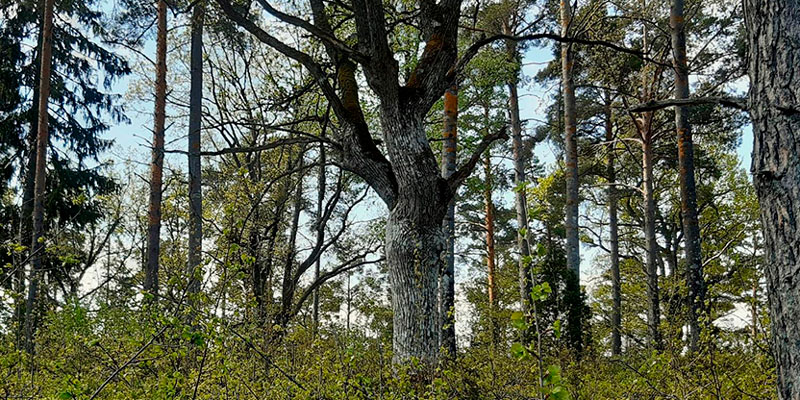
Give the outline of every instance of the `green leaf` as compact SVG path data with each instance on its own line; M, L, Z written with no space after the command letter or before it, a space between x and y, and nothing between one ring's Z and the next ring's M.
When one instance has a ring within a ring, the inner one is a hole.
M511 349L511 353L513 357L519 360L523 359L527 354L527 351L525 347L520 343L516 342L512 344Z

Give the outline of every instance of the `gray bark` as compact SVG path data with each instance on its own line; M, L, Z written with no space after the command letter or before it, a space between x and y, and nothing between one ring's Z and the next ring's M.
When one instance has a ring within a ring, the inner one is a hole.
M187 269L189 280L189 295L199 292L201 283L202 243L203 238L202 221L201 156L201 145L202 97L202 66L203 30L205 7L204 1L200 0L195 4L191 20L190 82L190 101L188 147L189 199L190 203L189 224L188 257Z
M326 177L326 154L324 144L320 144L319 155L319 167L317 185L318 185L317 208L317 219L316 224L324 224L323 216L325 205ZM319 324L319 289L315 289L313 293L312 319L313 325L313 331L315 335L318 332ZM314 276L314 281L319 280L321 267L321 257L318 257L315 263ZM324 226L320 231L320 235L322 235L324 241Z
M526 192L522 188L526 181L525 167L528 161L523 147L522 134L522 126L520 116L518 90L517 86L518 78L507 83L509 94L509 114L510 120L514 171L515 197L515 212L517 227L517 249L519 253L518 266L518 274L520 302L523 313L528 315L530 307L530 293L532 288L529 265L524 261L529 255L527 206ZM515 42L507 41L507 52L510 57L517 57L517 47ZM521 230L525 230L525 235L521 234Z
M392 290L393 322L393 358L395 363L404 363L413 358L418 359L424 367L434 365L438 351L437 347L439 328L437 321L437 299L438 273L443 267L442 255L446 245L446 238L442 226L449 202L449 196L442 196L443 180L439 175L434 157L425 137L421 119L407 117L400 114L388 115L385 111L383 121L387 140L391 142L390 158L397 174L398 187L395 206L390 209L386 227L386 259L391 267L389 277ZM417 133L409 136L408 131Z
M677 133L682 220L687 264L688 313L689 337L689 350L694 351L698 350L700 335L700 327L699 318L703 307L705 296L705 287L701 254L700 230L698 220L692 134L688 119L688 107L675 106L675 121ZM679 99L689 99L689 83L684 14L684 0L673 0L670 18L675 78L674 98Z
M448 205L443 227L446 235L446 260L439 279L439 303L438 310L441 328L439 346L446 351L445 357L454 357L456 353L456 347L454 309L454 302L455 292L454 288L455 238L455 199L452 199ZM444 120L443 137L444 138L442 160L442 175L445 179L450 177L456 170L458 98L458 87L454 85L445 92Z
M578 219L579 209L578 172L577 127L575 88L573 73L574 64L572 47L572 43L562 43L561 53L565 132L566 200L566 221L565 225L566 231L566 244L567 266L569 270L573 271L580 283L580 265ZM569 37L572 17L572 11L569 1L561 1L561 20L563 37Z
M800 269L800 171L800 83L800 22L800 4L795 0L776 0L768 1L744 0L746 29L750 46L749 71L751 85L749 97L754 136L754 146L752 156L752 173L761 208L761 219L765 242L765 268L770 315L772 323L772 348L776 360L779 399L800 399L800 282L797 274Z
M166 106L166 79L167 67L166 62L167 42L167 6L165 0L159 0L157 7L157 40L156 63L155 98L154 124L152 150L152 161L151 165L146 256L144 290L157 298L159 289L159 267L160 245L161 212L163 177L163 163L164 157Z
M37 112L38 118L37 130L35 179L32 218L32 231L30 257L31 261L30 281L25 310L25 348L28 353L33 353L37 315L36 311L39 286L43 275L42 262L45 250L43 233L44 229L44 201L46 185L47 152L49 147L48 114L48 105L50 94L52 51L53 16L54 12L54 0L46 0L44 6L44 15L42 29L41 54L38 108Z
M644 222L644 228L646 252L645 270L647 275L647 295L649 302L647 314L648 338L650 346L656 349L662 349L662 343L660 329L660 299L657 264L658 248L655 231L655 205L653 183L653 145L648 120L644 129L642 146L643 154L642 162L643 172Z

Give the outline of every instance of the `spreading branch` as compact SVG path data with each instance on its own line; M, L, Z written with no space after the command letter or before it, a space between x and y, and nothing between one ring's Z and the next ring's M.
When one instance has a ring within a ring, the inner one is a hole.
M745 99L735 97L713 96L708 97L701 97L682 99L676 99L654 100L637 105L629 109L630 112L648 112L676 106L693 106L709 104L714 104L732 108L744 111L748 111L747 103Z
M509 137L506 131L508 126L503 126L500 130L483 138L467 162L456 170L447 180L447 184L449 188L451 196L455 194L460 185L470 176L476 165L480 160L482 155L489 147L494 142L500 140L507 140Z
M667 64L649 57L646 53L639 50L633 49L607 41L584 39L572 37L564 37L558 34L552 33L538 33L534 34L522 35L517 36L504 34L498 34L482 38L473 43L464 53L454 66L448 73L448 79L455 79L483 47L497 41L502 40L517 42L547 39L562 43L570 43L606 47L619 52L632 55L642 59L659 65L666 66L671 68L671 64Z

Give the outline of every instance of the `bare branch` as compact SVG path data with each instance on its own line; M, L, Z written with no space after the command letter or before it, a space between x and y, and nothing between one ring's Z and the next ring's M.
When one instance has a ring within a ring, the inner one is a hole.
M654 111L670 107L679 106L694 106L708 104L714 104L732 108L744 111L748 111L747 103L745 99L734 97L713 96L709 97L702 97L683 99L654 100L634 106L629 109L630 112L645 112Z
M468 161L460 167L446 180L450 191L451 196L455 194L460 185L470 176L475 166L480 159L484 151L486 151L493 142L500 140L507 140L509 137L506 131L508 126L503 126L500 130L493 134L484 137L475 150Z

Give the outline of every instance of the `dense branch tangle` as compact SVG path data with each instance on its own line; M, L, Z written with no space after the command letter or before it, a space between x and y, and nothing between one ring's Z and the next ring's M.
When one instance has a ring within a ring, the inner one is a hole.
M390 210L387 226L386 254L394 296L394 352L396 362L418 357L426 365L433 365L437 354L436 287L444 241L441 225L447 205L459 186L475 167L474 156L448 179L440 177L437 160L426 137L423 121L430 108L456 80L452 72L457 62L457 33L461 2L457 0L443 0L437 3L422 2L417 16L425 43L421 56L404 84L400 83L399 64L391 47L383 3L377 0L352 0L351 11L343 7L335 11L353 16L356 46L347 45L353 41L339 36L346 34L336 26L331 10L320 0L310 0L312 22L282 11L266 0L258 0L261 9L279 21L312 36L324 47L327 60L320 60L281 41L254 22L245 10L236 7L228 0L217 0L225 14L260 41L288 58L301 64L313 78L329 104L338 125L334 131L334 139L339 145L334 155L338 164L363 178L382 199ZM381 123L384 154L376 145L359 98L359 66L369 87L379 100L378 111ZM503 132L487 137L482 148L492 141L508 137Z

